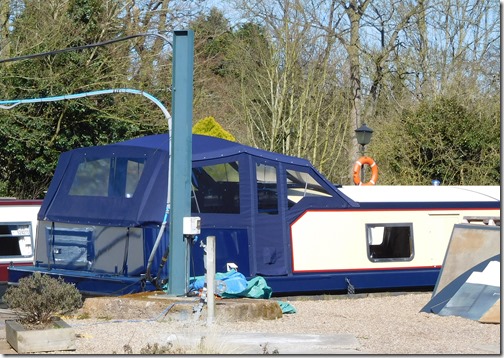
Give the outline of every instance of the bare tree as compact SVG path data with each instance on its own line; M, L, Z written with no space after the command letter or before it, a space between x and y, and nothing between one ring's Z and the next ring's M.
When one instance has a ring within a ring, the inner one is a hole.
M288 154L307 157L328 176L335 174L341 166L341 161L346 162L346 153L344 148L345 136L348 131L346 118L347 108L338 93L342 93L340 80L337 71L339 60L330 50L335 40L324 37L306 20L305 10L300 2L293 1L255 2L250 10L257 25L248 24L247 30L256 29L255 33L236 42L237 48L235 54L240 57L236 63L241 79L241 97L239 110L247 119L250 142L256 146Z
M269 1L241 2L240 7L247 10L244 16L266 26L275 50L281 55L276 63L271 64L272 74L281 74L284 82L282 88L293 86L293 80L301 81L307 86L306 78L289 78L290 60L298 64L296 56L308 52L317 56L305 57L306 63L316 64L313 79L326 83L337 83L348 91L335 91L348 100L348 106L341 106L339 113L345 112L346 124L331 128L329 133L344 144L341 148L346 158L351 160L356 159L359 146L353 133L366 119L363 115L367 112L367 118L372 118L374 113L373 106L377 99L388 69L387 64L397 47L399 34L408 26L411 19L419 10L418 4L397 2L392 4L377 0L321 1L285 0L273 2ZM291 123L283 111L278 111L287 92L275 91L270 98L277 95L275 108L277 112L271 111L271 121L267 123L273 134L270 138L276 138L277 133L281 132L283 121ZM318 113L311 113L311 118L305 119L309 124L303 123L303 128L313 127L316 133L320 126L320 120L327 122L326 118ZM316 162L322 154L318 149L310 152L310 158ZM287 152L290 144L288 139L280 149ZM367 68L362 68L362 63L373 64ZM323 152L324 158L331 157L331 153ZM270 140L269 148L275 147L275 143ZM265 129L261 127L260 132L265 134ZM287 38L293 42L281 41ZM348 169L347 181L351 173ZM318 142L315 147L321 148ZM299 103L298 96L295 103Z

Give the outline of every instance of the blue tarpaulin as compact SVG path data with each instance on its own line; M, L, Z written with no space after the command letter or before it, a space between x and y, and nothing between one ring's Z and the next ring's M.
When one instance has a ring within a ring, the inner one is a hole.
M231 270L225 273L216 273L215 278L217 285L216 294L224 298L235 298L239 297L256 298L270 298L272 294L272 289L267 284L265 279L259 276L255 277L248 281L246 279L244 275L235 270ZM203 288L205 283L205 276L198 276L190 283L189 288L191 290L199 290Z

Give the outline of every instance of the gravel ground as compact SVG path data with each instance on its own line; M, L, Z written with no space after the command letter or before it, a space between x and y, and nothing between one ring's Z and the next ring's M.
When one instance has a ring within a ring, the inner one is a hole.
M359 298L343 298L339 296L330 296L291 298L288 302L298 311L293 314L284 314L282 318L272 321L265 320L224 323L215 323L208 328L205 321L192 322L170 321L127 320L65 319L75 329L77 336L75 351L53 352L59 354L122 354L129 353L140 354L143 347L157 343L163 347L171 340L176 348L180 341L174 342L173 337L190 336L198 332L208 337L228 332L250 332L263 333L267 344L268 333L337 334L350 334L356 337L360 346L357 353L376 354L500 354L501 324L486 324L455 316L441 316L419 312L431 298L431 293L409 293L398 295L370 295ZM214 337L207 341L212 341L213 350L207 353L240 353L235 347L229 347ZM205 353L186 349L173 353ZM157 317L160 312L153 312L152 318ZM125 352L125 344L130 350Z

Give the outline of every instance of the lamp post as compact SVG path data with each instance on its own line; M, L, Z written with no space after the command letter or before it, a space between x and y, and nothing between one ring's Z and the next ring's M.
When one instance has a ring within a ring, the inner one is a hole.
M373 130L370 128L364 123L360 127L355 130L356 138L358 143L361 147L361 154L364 155L365 151L365 145L369 144L372 136ZM364 177L364 170L362 165L361 167L360 176L361 182L363 181Z
M370 141L372 136L373 130L370 128L365 124L364 124L355 130L357 142L361 145L361 151L363 155L364 153L365 145L369 144Z

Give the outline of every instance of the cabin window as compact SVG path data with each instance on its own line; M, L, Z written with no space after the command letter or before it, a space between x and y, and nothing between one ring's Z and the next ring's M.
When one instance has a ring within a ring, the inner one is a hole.
M133 197L135 191L144 169L145 159L117 158L102 158L102 159L86 161L79 164L69 192L70 195L81 196L118 197L124 197L129 198Z
M257 195L258 203L258 213L263 214L278 214L277 171L275 167L257 163L256 166Z
M32 248L32 230L31 223L28 222L24 223L0 223L0 256L31 256L33 251Z
M192 169L192 187L191 208L192 212L199 213L222 213L235 214L240 212L239 174L238 161L232 162L200 167L196 167Z
M140 161L136 160L127 160L126 188L125 195L128 198L132 197L137 187L139 181L143 172L144 166L144 160Z
M287 185L288 207L290 208L298 202L304 197L329 197L331 196L315 178L310 174L306 172L303 172L290 169L286 170Z
M395 224L370 224L366 225L368 249L368 256L370 260L374 262L385 261L408 261L413 259L413 232L411 223L399 223Z

